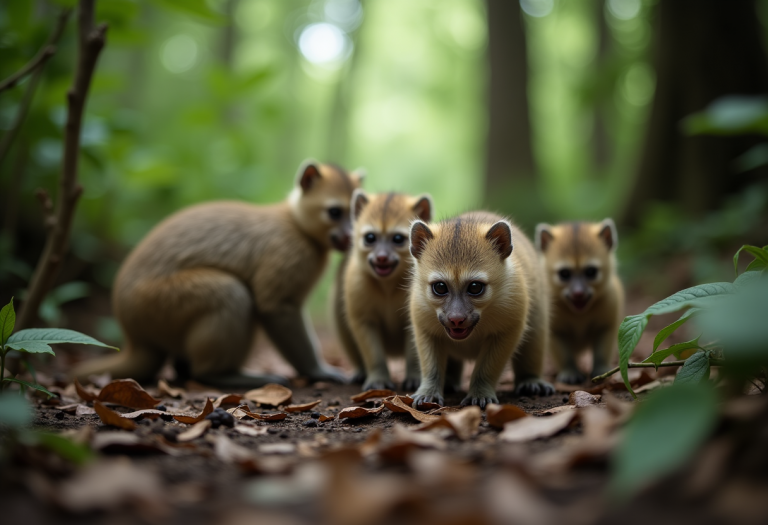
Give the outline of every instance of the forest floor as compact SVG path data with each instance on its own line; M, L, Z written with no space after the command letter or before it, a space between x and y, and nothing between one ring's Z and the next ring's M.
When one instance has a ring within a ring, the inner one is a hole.
M557 394L545 397L515 397L511 371L505 372L498 391L501 407L495 410L457 409L463 394L447 395L447 408L436 407L426 414L408 408L408 398L384 393L366 400L353 399L360 386L294 381L288 392L220 392L194 383L175 388L163 384L138 386L101 377L80 388L66 380L66 370L85 355L74 349L62 352L38 371L38 381L60 395L56 398L35 397L35 429L63 434L96 452L90 461L79 467L31 441L18 444L0 477L0 513L5 523L63 524L128 523L170 524L311 523L353 524L368 523L543 523L681 523L762 522L768 514L768 492L733 491L713 500L712 491L724 492L714 479L722 473L722 462L713 462L710 471L687 472L667 479L619 506L611 495L610 457L635 403L617 376L602 385L558 386ZM631 370L632 382L640 397L670 382L675 369L662 369L658 372ZM289 373L291 369L262 342L248 366L277 373ZM326 358L333 364L345 366L331 335L321 329L319 334ZM213 418L232 423L215 428L203 417L215 404L232 415ZM630 312L641 311L654 301L638 295L627 307ZM643 336L638 352L648 353L653 336ZM693 475L705 488L687 493ZM402 362L393 364L394 378L402 377ZM553 378L554 368L548 362L547 373ZM717 456L717 452L705 452L704 458Z

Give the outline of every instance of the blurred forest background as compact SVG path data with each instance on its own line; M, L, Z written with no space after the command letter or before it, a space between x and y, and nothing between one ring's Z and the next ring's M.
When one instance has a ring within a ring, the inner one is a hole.
M285 198L298 164L307 157L368 169L367 190L433 194L439 218L482 206L509 214L531 231L536 222L615 217L619 223L622 276L655 295L693 283L733 279L729 257L741 243L768 244L766 165L768 158L768 73L768 0L518 0L101 0L96 18L109 24L106 48L100 57L85 114L80 175L84 191L77 210L69 257L40 313L44 324L67 325L61 305L101 304L92 334L113 341L120 339L105 298L123 256L162 218L186 205L210 199L239 199L263 204ZM54 194L61 163L66 91L71 83L76 53L76 29L72 18L46 67L0 95L0 293L21 298L46 237L37 187ZM37 54L53 30L59 11L75 4L67 0L12 0L0 4L0 79L9 77ZM324 321L329 273L311 301L315 319Z

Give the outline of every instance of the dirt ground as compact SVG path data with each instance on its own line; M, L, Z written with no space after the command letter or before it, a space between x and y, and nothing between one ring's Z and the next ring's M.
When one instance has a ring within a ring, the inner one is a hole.
M696 521L706 523L729 523L727 511L715 512L691 499L672 497L667 489L650 490L618 506L608 493L610 475L609 460L618 425L632 409L631 395L615 382L592 391L601 398L588 398L584 405L561 384L557 394L546 397L515 397L512 373L506 371L498 390L501 405L515 405L528 414L526 422L567 419L567 423L539 437L507 440L486 413L429 430L411 414L382 408L375 416L339 418L344 408L359 407L376 410L383 403L380 397L357 403L350 398L360 392L360 386L293 381L291 398L280 409L246 399L224 401L221 408L236 414L237 405L257 414L286 414L285 406L321 401L307 412L291 412L281 421L233 419L234 427L206 428L198 438L181 439L194 425L175 420L171 414L199 415L209 400L243 392L218 392L200 385L184 385L175 397L153 385L143 385L166 413L134 417L135 429L120 429L103 423L93 401L85 401L66 377L66 370L89 353L75 348L58 351L58 357L40 366L39 380L61 395L55 400L36 397L35 428L64 434L97 450L94 460L79 468L30 443L19 444L0 477L0 512L5 523L153 523L175 524L220 523L442 523L608 523L618 520L628 523ZM247 367L288 374L290 369L261 339ZM318 331L327 361L345 366L330 332ZM634 386L664 384L664 374L633 372ZM654 301L640 296L629 303L628 312L640 311ZM648 353L653 337L647 335L638 347L639 354ZM110 410L124 414L137 408L105 403ZM84 387L94 395L109 379L95 378L97 384ZM447 395L446 406L457 406L464 394ZM392 364L394 379L402 377L403 364ZM655 319L649 333L665 324ZM555 371L548 362L547 373L551 379ZM589 355L582 364L588 370Z

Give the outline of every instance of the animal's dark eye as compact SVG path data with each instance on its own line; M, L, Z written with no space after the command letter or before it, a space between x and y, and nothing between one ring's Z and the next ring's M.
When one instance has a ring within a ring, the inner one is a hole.
M373 233L368 233L364 236L364 240L367 245L371 245L376 242L376 235Z
M329 217L333 220L338 220L342 218L343 212L342 208L340 207L332 207L327 210Z
M470 295L479 295L484 292L485 284L481 282L475 281L469 284L467 291Z
M596 278L598 273L598 269L594 266L589 266L585 268L584 273L585 277L589 279L594 279Z
M400 234L395 234L392 238L393 243L397 245L402 245L405 241L406 239L404 235Z
M570 279L572 274L571 270L566 268L565 268L558 270L558 276L559 276L561 280L566 281Z
M437 282L432 284L432 289L434 294L440 296L446 295L448 292L448 288L445 282Z

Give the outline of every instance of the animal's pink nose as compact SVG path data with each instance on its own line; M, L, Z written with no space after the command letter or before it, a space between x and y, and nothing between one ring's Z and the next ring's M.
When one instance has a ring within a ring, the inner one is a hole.
M462 314L449 314L448 319L454 327L458 327L466 320L466 316Z

